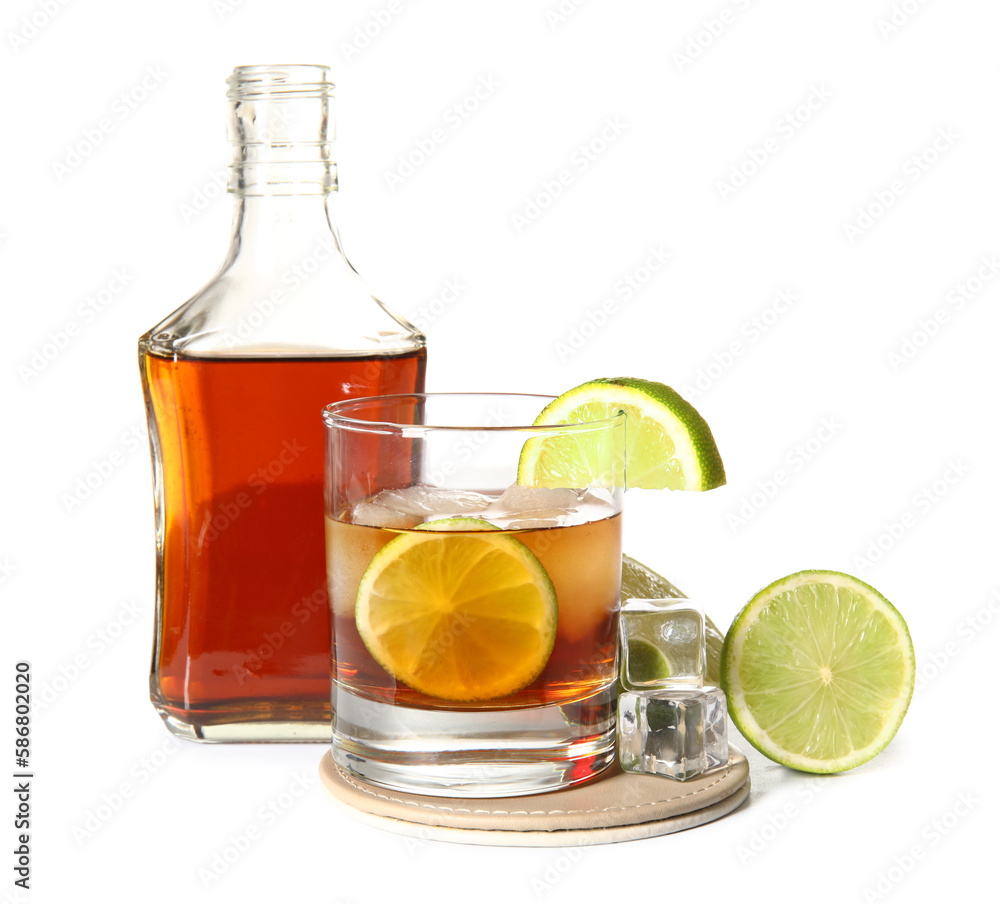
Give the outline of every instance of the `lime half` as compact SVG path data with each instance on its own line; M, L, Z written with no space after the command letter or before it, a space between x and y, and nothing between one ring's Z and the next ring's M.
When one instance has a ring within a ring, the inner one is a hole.
M875 588L847 574L830 571L804 571L785 577L760 591L737 616L727 634L722 656L721 679L733 720L746 739L770 759L800 771L832 774L854 768L880 753L895 735L907 710L915 680L915 656L906 623L897 610Z
M725 484L725 473L721 457L709 427L697 410L674 390L663 384L640 379L623 377L593 380L565 392L548 405L536 419L535 426L594 422L608 419L620 412L625 412L625 483L628 488L691 490L708 490ZM523 448L518 471L518 483L523 485L583 487L596 485L607 469L607 452L600 444L607 441L602 431L530 439Z

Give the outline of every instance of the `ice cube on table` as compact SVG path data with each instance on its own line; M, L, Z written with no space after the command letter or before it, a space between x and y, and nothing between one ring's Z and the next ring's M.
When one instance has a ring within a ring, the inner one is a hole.
M414 516L419 521L478 514L497 498L474 491L452 489L418 484L407 487L384 490L369 500L370 503L400 514Z
M617 738L619 762L625 772L660 775L683 781L727 764L729 757L726 698L723 690L712 686L703 686L644 692L621 691L618 699Z
M704 684L706 661L704 612L698 604L686 599L629 599L623 602L620 612L621 678L623 687L633 690L654 689L676 686L699 686Z

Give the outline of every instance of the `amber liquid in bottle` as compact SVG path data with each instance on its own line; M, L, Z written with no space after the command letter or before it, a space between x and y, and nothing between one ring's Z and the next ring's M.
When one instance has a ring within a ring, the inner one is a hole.
M185 726L260 720L288 725L325 722L330 718L330 638L324 539L322 407L342 398L422 391L426 357L424 349L401 354L333 357L164 357L145 349L140 363L148 392L150 423L161 463L158 478L162 519L159 623L154 645L151 694L163 716Z

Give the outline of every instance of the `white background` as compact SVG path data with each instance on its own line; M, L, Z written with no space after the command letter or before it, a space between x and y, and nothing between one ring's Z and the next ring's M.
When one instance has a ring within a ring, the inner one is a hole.
M393 2L186 0L167 4L6 0L0 18L4 94L0 252L5 301L0 339L5 416L0 541L4 653L13 721L13 662L31 660L37 693L53 700L34 714L34 888L20 900L418 901L597 900L945 900L995 871L997 769L992 705L1000 613L997 451L1000 134L996 38L1000 8L986 0L688 2ZM180 303L214 271L227 245L230 209L212 181L226 160L224 80L234 65L269 62L331 63L336 83L341 230L352 261L393 308L418 318L452 279L464 289L429 321L429 389L560 391L591 377L631 374L683 387L714 428L730 483L709 495L628 494L626 549L705 602L723 630L759 586L810 566L849 571L877 585L907 618L918 653L918 689L898 737L875 762L838 778L800 776L754 756L752 801L726 820L676 836L576 852L474 848L407 840L353 823L332 809L315 778L321 745L203 747L172 741L146 698L154 567L150 478L135 339ZM631 299L614 292L654 248L671 258ZM437 127L446 139L398 185L386 177ZM202 872L252 825L261 837L219 877ZM115 456L111 473L83 505L69 507L65 494ZM124 269L129 285L87 321L79 308ZM455 129L445 117L482 82L497 85ZM71 167L67 155L103 117L114 127ZM611 119L619 133L583 169L575 162ZM765 149L764 163L737 187L732 172ZM9 852L0 859L0 895L14 896ZM600 330L585 325L606 298L616 301ZM546 186L563 169L572 177L556 198ZM55 355L49 344L72 323L78 329ZM773 302L783 289L796 301L779 315ZM11 852L15 832L7 815L1 849ZM147 95L123 108L120 94Z

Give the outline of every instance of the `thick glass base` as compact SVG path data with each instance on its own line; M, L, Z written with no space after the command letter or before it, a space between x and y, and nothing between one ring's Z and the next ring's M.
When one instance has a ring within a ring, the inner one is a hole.
M482 798L529 795L558 789L594 778L614 761L615 717L613 686L574 703L519 709L476 712L420 709L389 705L358 696L335 685L332 756L337 765L364 780L397 790L435 796Z
M181 709L169 705L153 696L152 702L169 730L175 735L189 740L207 743L221 743L326 742L330 739L331 725L328 706L261 703L242 707L237 711L223 707L208 709Z

